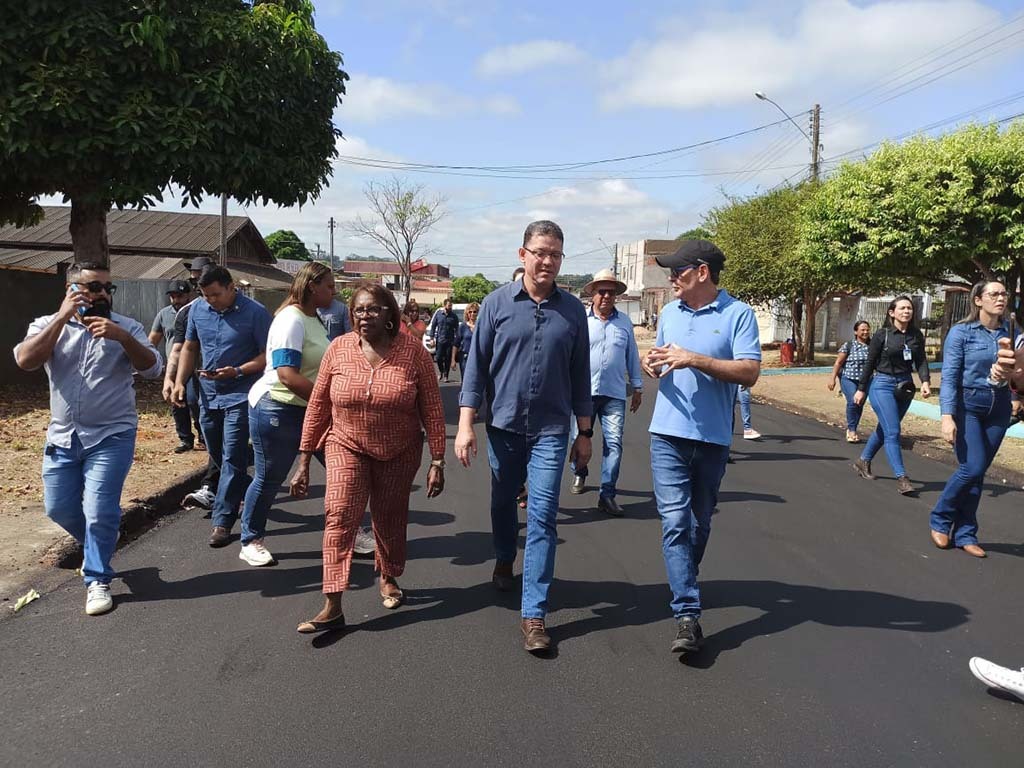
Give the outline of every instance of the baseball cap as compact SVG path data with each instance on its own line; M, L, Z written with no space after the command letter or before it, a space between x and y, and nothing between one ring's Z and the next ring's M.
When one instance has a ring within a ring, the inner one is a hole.
M191 284L183 280L173 280L169 282L168 287L165 293L167 294L176 293L186 294L192 292Z
M184 262L185 268L190 271L202 271L205 267L215 265L215 261L209 257L205 256L199 256L191 262Z
M656 256L656 261L660 266L671 269L705 263L713 273L719 273L724 267L725 255L718 247L709 241L700 239L682 240L680 247L673 254Z

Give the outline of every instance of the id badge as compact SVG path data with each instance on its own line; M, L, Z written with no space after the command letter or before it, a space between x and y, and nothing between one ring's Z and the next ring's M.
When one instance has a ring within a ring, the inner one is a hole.
M905 345L903 349L903 357L904 361L912 361L912 353L908 346Z

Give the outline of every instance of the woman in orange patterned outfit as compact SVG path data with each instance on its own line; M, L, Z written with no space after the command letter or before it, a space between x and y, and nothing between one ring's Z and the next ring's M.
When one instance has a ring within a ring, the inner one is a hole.
M299 466L292 479L292 495L303 498L308 490L310 458L315 450L325 445L327 476L323 549L323 609L312 619L297 626L300 633L343 628L342 595L347 588L355 538L368 500L377 547L375 564L380 573L380 592L385 608L398 608L404 597L395 580L404 572L409 496L413 479L421 463L424 428L426 432L432 459L427 476L427 497L435 497L443 491L446 429L439 389L431 358L415 336L399 333L400 312L392 294L380 285L365 284L356 290L349 303L355 332L334 339L323 358L304 421Z

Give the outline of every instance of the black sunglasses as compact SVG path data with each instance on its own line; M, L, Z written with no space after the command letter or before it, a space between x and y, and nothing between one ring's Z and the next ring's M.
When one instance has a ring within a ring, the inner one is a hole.
M599 289L594 291L595 294L601 296L606 296L617 295L617 291L614 289Z
M117 290L117 286L111 282L103 283L96 281L91 281L87 283L79 283L77 284L80 290L85 289L92 293L98 293L105 292L112 296Z

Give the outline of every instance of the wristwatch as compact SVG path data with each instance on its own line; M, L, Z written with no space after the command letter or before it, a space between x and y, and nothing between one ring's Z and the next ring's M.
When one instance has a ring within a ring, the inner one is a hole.
M244 374L242 368L238 366L235 366L236 375L236 379L241 377L245 375Z
M592 438L594 434L594 430L591 428L586 429L582 429L578 431L579 436L582 436L588 438Z
M430 463L430 467L435 467L443 470L446 465L445 459L433 459Z

